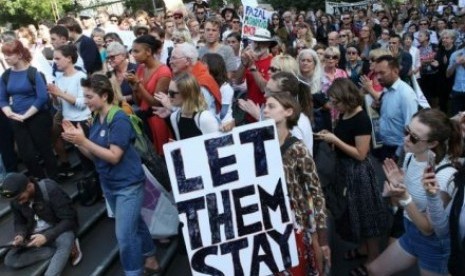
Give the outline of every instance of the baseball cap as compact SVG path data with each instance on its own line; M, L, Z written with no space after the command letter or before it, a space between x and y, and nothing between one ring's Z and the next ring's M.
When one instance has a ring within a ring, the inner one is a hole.
M9 198L14 198L16 197L23 192L24 192L29 182L29 180L24 174L18 173L11 173L7 174L0 187L0 194L2 197Z

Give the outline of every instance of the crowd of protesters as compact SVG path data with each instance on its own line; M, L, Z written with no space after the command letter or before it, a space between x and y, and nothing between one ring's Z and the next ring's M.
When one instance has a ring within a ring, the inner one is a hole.
M417 264L421 275L463 275L465 268L465 216L464 205L465 169L462 165L465 115L465 9L452 2L432 1L416 5L411 2L388 5L380 2L359 8L334 9L332 14L312 9L301 11L294 9L273 11L267 29L260 29L245 39L241 34L244 16L242 6L212 10L206 1L196 0L190 9L184 7L154 14L142 10L118 15L99 10L64 16L55 23L44 21L1 33L0 127L2 135L0 141L1 169L9 173L17 172L18 154L28 169L30 181L16 174L8 174L0 190L4 197L13 198L12 205L15 209L28 208L40 218L32 222L24 210L15 212L15 246L32 237L31 245L40 246L57 241L61 234L76 230L77 226L61 227L60 221L74 219L72 210L67 218L58 210L70 202L66 197L62 206L50 206L57 214L52 218L42 216L32 204L41 179L47 178L58 183L74 174L65 149L66 142L78 148L83 169L99 179L109 208L115 214L116 232L122 264L126 275L157 272L161 269L154 255L156 248L140 215L144 178L140 159L130 141L135 137L126 113L140 116L156 152L162 156L164 143L219 131L229 132L234 127L266 119L276 121L297 240L299 264L282 275L322 275L339 260L331 260L331 244L328 238L327 219L334 218L336 234L358 246L344 253L345 260L364 259L363 264L350 270L350 275L391 275ZM68 237L64 252L70 252L74 266L80 261L79 242L73 235ZM50 275L59 275L66 259L58 258ZM375 172L375 163L381 163L384 171L383 181ZM389 246L383 250L381 241L389 237ZM15 263L16 254L9 254L9 263ZM107 120L115 105L121 107Z

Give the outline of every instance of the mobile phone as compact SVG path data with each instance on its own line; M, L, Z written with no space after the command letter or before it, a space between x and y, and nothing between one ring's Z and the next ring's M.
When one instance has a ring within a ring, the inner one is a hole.
M430 173L434 171L435 165L435 158L436 156L434 152L430 150L428 152L427 168L427 172Z

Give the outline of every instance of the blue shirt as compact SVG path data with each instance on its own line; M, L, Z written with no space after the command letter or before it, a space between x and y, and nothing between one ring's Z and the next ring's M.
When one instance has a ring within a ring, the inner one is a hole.
M116 191L123 188L143 182L145 178L140 158L133 146L132 142L135 137L134 131L127 115L122 111L118 111L109 125L107 123L107 117L102 124L97 116L90 129L89 139L93 142L105 148L109 148L111 144L115 145L122 149L124 153L118 164L114 165L97 157L94 160L95 165L101 181L104 191Z
M455 75L453 87L453 91L461 92L465 92L465 67L462 65L460 65L456 67L455 71ZM465 53L464 49L461 49L456 51L451 55L449 64L448 69L448 70L457 63L456 61L458 57L464 55Z
M380 118L380 135L384 145L395 146L403 146L404 130L405 126L409 123L412 117L418 110L418 104L414 90L406 83L399 78L390 88L386 88L384 89L381 101Z
M39 111L45 109L47 103L49 98L45 82L39 72L36 73L36 83L35 81L36 91L33 90L33 86L28 79L27 74L27 69L20 71L12 71L11 69L7 85L0 79L0 109L9 105L9 98L12 97L12 103L11 107L12 111L19 114L23 114L32 106L36 107Z

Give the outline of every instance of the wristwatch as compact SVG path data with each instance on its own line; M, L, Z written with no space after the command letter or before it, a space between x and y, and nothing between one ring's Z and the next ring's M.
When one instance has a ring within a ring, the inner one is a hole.
M412 197L409 195L407 199L403 200L399 200L399 204L404 208L411 203L412 203Z

